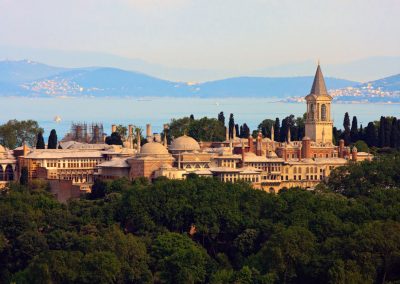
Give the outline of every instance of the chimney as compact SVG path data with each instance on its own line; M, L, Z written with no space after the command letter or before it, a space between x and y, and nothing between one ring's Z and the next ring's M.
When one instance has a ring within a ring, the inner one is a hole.
M229 131L228 127L225 127L226 133L226 135L225 140L228 141L229 141Z
M256 154L257 156L261 156L262 154L262 136L261 131L259 131L257 139L256 150Z
M114 123L111 128L111 133L112 133L116 132L117 128L117 127Z
M134 132L133 127L133 125L129 124L131 125L128 125L128 137L133 135L133 130Z
M242 156L242 168L244 166L245 158L245 150L244 143L242 143L242 147L241 151L243 152L241 152Z
M153 134L152 136L151 124L147 124L146 127L146 136L147 142L151 142L151 141L153 137L152 138Z
M338 153L340 158L344 158L344 148L345 144L343 139L340 139L339 142L339 153Z
M255 153L254 146L253 137L250 135L249 134L248 140L249 152Z
M28 153L29 149L27 145L26 144L25 142L23 145L23 155L25 158Z
M137 153L140 153L141 149L141 136L140 131L138 128L136 132L137 144Z
M272 125L271 130L271 139L274 143L275 139L274 141L275 138L274 137L274 125Z
M353 145L352 152L352 160L356 162L357 160L357 152L358 152L356 147L354 146Z

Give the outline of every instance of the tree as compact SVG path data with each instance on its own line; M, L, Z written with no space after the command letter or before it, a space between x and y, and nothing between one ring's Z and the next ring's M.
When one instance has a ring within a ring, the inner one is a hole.
M233 138L233 131L236 131L235 126L234 117L233 113L231 113L229 119L229 124L228 122L229 130L229 138Z
M45 149L45 145L43 136L42 132L39 132L37 138L36 149Z
M221 124L225 126L225 117L223 112L221 111L218 115L218 120Z
M385 116L384 123L384 129L385 141L384 146L387 147L391 147L391 139L392 125L392 121L391 123L392 118L386 117Z
M239 125L237 124L235 124L235 133L236 137L240 137Z
M123 143L120 134L117 132L113 132L111 135L106 137L105 143L109 145L123 145Z
M400 133L399 124L396 117L394 117L392 121L391 132L391 138L390 136L391 145L389 145L393 148L399 148L400 146Z
M379 147L385 147L386 143L385 138L385 128L386 124L385 121L385 117L383 116L381 116L379 124L378 139L378 143Z
M241 138L248 138L250 135L250 130L246 123L244 123L242 127L241 125L242 131L240 135Z
M373 122L369 122L365 131L365 140L368 146L370 147L377 146L377 141L375 124Z
M119 135L121 138L125 138L127 135L127 127L120 124L121 125L117 125L116 127L116 131Z
M195 119L193 114L190 115L190 120L194 120Z
M356 142L359 138L358 137L358 124L357 117L355 116L353 116L351 127L350 134L350 138L352 143Z
M281 140L280 137L280 122L279 118L277 118L275 119L274 130L274 137L275 141L279 141Z
M368 146L365 141L361 140L356 141L353 145L355 147L356 147L359 152L368 152L369 150Z
M274 124L275 123L274 120L268 119L264 119L258 126L258 130L261 131L264 137L271 137L271 131L272 127ZM275 136L275 133L274 134Z
M58 141L57 134L55 129L52 129L50 133L50 135L48 139L48 144L47 148L50 149L56 149L57 147Z
M157 237L152 247L152 255L156 261L155 266L163 282L170 283L184 284L187 283L199 283L204 282L206 274L206 267L209 260L207 254L204 249L200 247L189 238L187 236L175 233L166 233Z
M350 125L350 120L348 112L346 112L344 118L343 125L344 127L343 138L345 142L345 145L349 145L351 142Z
M28 183L28 168L24 166L24 167L21 168L20 184L23 185L27 185Z
M9 120L7 123L0 126L0 144L10 149L13 149L21 146L25 143L30 146L34 146L36 141L37 136L39 133L45 131L41 128L40 128L37 122L32 120L21 121L15 120Z

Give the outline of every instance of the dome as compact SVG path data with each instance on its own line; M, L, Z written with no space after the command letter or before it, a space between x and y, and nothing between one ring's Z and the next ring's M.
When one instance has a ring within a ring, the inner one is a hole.
M200 147L198 142L194 139L193 138L186 135L184 135L182 136L177 138L173 140L169 148L170 150L175 151L193 151L200 150Z
M141 155L167 155L169 154L167 150L162 144L155 142L150 142L143 145L140 152Z

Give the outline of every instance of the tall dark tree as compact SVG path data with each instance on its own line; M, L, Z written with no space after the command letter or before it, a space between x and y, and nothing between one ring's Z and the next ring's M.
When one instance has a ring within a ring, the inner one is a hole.
M240 137L239 126L238 124L235 124L235 133L236 137Z
M351 142L353 143L359 140L358 135L358 124L357 117L355 116L353 116L351 127L350 134Z
M232 138L233 136L233 131L235 130L235 126L234 117L233 113L231 113L229 119L229 138Z
M385 117L383 116L381 116L379 124L378 139L378 146L380 147L384 147L386 143L385 142Z
M218 121L220 121L224 126L225 124L225 117L223 112L221 111L218 115Z
M193 114L190 115L190 120L194 120L195 119Z
M388 117L386 117L384 121L385 125L384 129L385 131L385 141L384 146L387 147L391 147L391 137L392 123L391 121L392 119Z
M37 138L36 149L45 149L45 145L43 136L42 132L39 132Z
M250 135L250 130L247 124L245 122L242 127L241 125L242 129L242 133L241 137L244 138L248 138Z
M399 136L400 132L398 126L399 124L396 117L394 117L392 121L391 133L391 137L390 139L391 143L391 147L394 148L399 148L400 146Z
M28 168L25 166L21 168L20 184L23 185L27 185L28 183Z
M364 129L362 124L360 124L360 127L358 131L358 139L361 140L365 140Z
M273 124L274 126L275 121L270 119L264 119L258 126L258 130L261 130L263 136L266 137L271 137L271 131Z
M375 125L373 122L369 122L366 128L365 133L365 140L368 146L370 147L377 146L377 137Z
M344 127L343 138L345 142L345 145L349 145L351 142L350 125L350 120L348 112L346 112L344 118L343 125Z
M50 135L48 139L48 149L56 149L57 147L58 139L57 134L55 129L52 129L50 133Z
M280 122L279 118L277 118L275 119L274 130L274 137L275 141L280 141L280 131L281 125L280 127Z

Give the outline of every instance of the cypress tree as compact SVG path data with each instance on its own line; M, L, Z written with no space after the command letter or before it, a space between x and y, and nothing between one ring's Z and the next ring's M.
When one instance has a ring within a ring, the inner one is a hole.
M377 137L375 125L373 122L369 122L366 129L365 134L365 138L366 142L369 147L377 146Z
M275 141L280 141L280 122L279 118L276 118L274 126L274 137Z
M359 141L358 136L358 124L357 117L355 116L353 116L351 127L350 134L352 144L353 143L357 141L358 139Z
M240 137L239 126L238 124L235 124L236 137Z
M190 120L193 120L191 121L195 120L194 117L194 115L192 113L190 116Z
M250 130L247 124L245 122L242 127L243 135L240 137L244 138L248 138L250 135Z
M345 142L345 145L349 145L351 141L350 130L350 120L348 112L346 112L344 118L343 124L344 128L343 138Z
M358 133L358 140L365 140L364 130L362 125L361 123Z
M50 133L50 135L48 139L48 149L56 149L57 147L58 140L56 130L54 129L52 129Z
M37 138L36 149L45 149L45 145L43 136L42 132L39 132Z
M334 145L337 145L340 138L340 134L337 128L335 127L333 127L332 133L333 141Z
M231 113L229 119L229 138L232 138L233 136L233 132L235 128L234 116L233 113Z
M221 111L218 115L218 121L220 121L222 125L225 125L225 117L223 112Z
M381 116L379 125L378 138L378 146L380 147L384 147L385 145L385 117Z
M400 144L399 137L399 133L398 122L396 117L394 117L392 121L391 133L391 137L390 139L391 143L391 147L394 148L398 148Z
M385 133L385 141L384 146L387 147L391 147L391 132L392 126L391 119L388 117L387 116L384 120L385 128L384 127Z
M24 166L24 167L21 168L20 184L23 185L27 185L28 183L28 168Z

